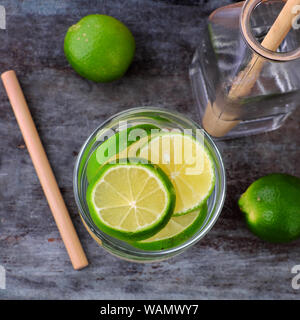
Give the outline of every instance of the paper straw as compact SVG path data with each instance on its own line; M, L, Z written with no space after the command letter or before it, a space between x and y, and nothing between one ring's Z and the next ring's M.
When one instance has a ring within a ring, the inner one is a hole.
M26 144L28 150L49 205L62 238L73 266L76 270L81 269L87 266L88 262L76 232L68 212L47 157L31 115L20 85L16 76L15 72L11 70L3 73L1 77L13 110Z

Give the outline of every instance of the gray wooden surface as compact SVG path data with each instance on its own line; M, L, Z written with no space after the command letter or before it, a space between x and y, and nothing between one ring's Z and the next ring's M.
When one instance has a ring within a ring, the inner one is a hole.
M205 20L212 9L232 1L218 0L168 1L132 0L104 1L2 0L0 4L5 6L7 13L7 30L0 30L0 72L14 67L17 72L48 155L75 225L91 265L79 272L73 270L45 199L2 85L0 92L0 264L6 268L7 277L6 290L0 290L0 299L191 299L268 299L299 299L300 292L291 288L291 268L300 262L299 241L284 245L267 244L259 240L249 232L237 207L237 198L254 179L271 172L285 172L300 176L300 160L299 110L288 120L285 126L275 132L219 143L226 167L228 180L228 193L224 209L217 223L208 235L200 242L181 255L165 262L144 265L122 261L108 254L91 239L79 219L72 191L72 172L75 159L80 147L91 131L102 121L113 114L124 109L144 105L161 106L180 111L192 117L196 117L187 70L193 53L203 32ZM122 80L109 84L95 84L79 77L70 68L63 54L63 38L68 27L85 15L92 13L102 13L112 15L126 23L136 37L137 49L135 60L129 71Z

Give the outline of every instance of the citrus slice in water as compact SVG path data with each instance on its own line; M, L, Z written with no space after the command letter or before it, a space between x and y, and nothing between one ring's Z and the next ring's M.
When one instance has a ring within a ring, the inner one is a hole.
M97 175L88 187L87 192L87 201L90 213L93 220L100 230L110 235L123 240L142 240L150 237L162 229L168 222L173 213L175 202L175 192L171 182L161 169L151 164L134 163L128 161L127 163L107 164L103 165Z
M175 188L176 194L176 203L174 215L182 215L195 210L203 204L211 194L213 190L215 182L214 165L208 151L202 142L196 139L192 135L177 133L164 133L152 139L142 147L140 152L139 157L144 158L157 165L167 174Z
M139 124L134 126L121 130L112 135L99 146L91 155L88 161L86 172L88 181L91 181L98 171L101 166L105 163L114 161L120 158L132 158L136 157L136 152L141 144L145 144L150 139L151 129L157 129L157 127L151 124ZM96 139L102 139L102 137L98 137Z
M173 216L168 223L163 229L153 236L145 240L132 243L133 246L146 250L161 250L170 248L175 247L182 243L191 238L196 231L200 229L207 215L207 204L205 203L201 208L195 211L189 213L185 215L177 216Z

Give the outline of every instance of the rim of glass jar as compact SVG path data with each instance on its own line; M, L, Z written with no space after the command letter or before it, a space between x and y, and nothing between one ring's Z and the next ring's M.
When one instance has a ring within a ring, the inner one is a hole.
M99 125L86 140L82 146L76 160L73 173L73 190L76 202L81 218L95 237L101 242L102 246L112 254L124 259L137 262L138 261L142 261L140 262L163 260L176 255L186 250L204 237L211 229L217 220L222 210L224 204L226 193L226 176L223 161L220 153L216 145L210 136L203 130L205 140L206 140L214 152L214 158L220 168L220 199L214 208L215 212L213 216L211 216L205 227L197 236L176 247L159 251L145 251L132 247L131 250L126 249L122 250L105 235L98 232L91 222L89 217L89 213L86 213L81 203L78 187L78 176L81 160L86 148L99 131L100 130L113 120L121 116L131 115L135 113L137 114L141 112L159 112L172 117L176 117L188 124L189 123L197 128L202 129L200 125L189 119L178 112L156 107L137 107L124 110L110 117Z
M281 62L289 61L294 60L300 58L300 47L289 52L285 52L281 53L270 50L262 46L255 38L252 33L250 21L251 15L254 9L260 4L264 2L273 1L275 0L246 0L242 8L240 19L240 26L241 32L246 42L255 53L266 59ZM283 0L279 2L286 2Z

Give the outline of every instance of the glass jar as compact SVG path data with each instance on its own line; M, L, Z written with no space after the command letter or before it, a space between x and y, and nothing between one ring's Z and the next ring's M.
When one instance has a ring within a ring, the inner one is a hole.
M221 156L216 146L212 140L199 125L190 120L178 113L156 108L133 108L114 115L103 123L91 134L82 147L77 159L74 170L73 185L75 198L83 223L93 238L110 253L126 260L144 262L162 260L178 254L182 252L200 240L211 228L216 221L222 209L225 197L225 172ZM121 123L125 123L129 127L140 124L152 124L162 129L177 129L182 130L187 129L191 130L190 132L200 131L202 136L202 141L211 154L215 169L215 186L213 192L207 201L208 209L207 215L203 223L196 232L187 241L176 247L158 251L146 251L136 248L125 242L109 236L100 230L94 223L90 215L86 199L86 191L88 186L87 171L87 166L91 156L103 141L103 136L108 132L117 132Z
M190 75L193 91L202 121L203 128L214 137L236 137L264 132L279 128L300 103L300 34L297 13L300 9L296 7L289 9L295 15L289 26L290 30L284 40L280 40L277 45L273 42L269 50L265 44L264 39L286 2L275 0L268 1L254 0L248 0L217 9L210 16L208 22L208 31L201 40L190 67Z

